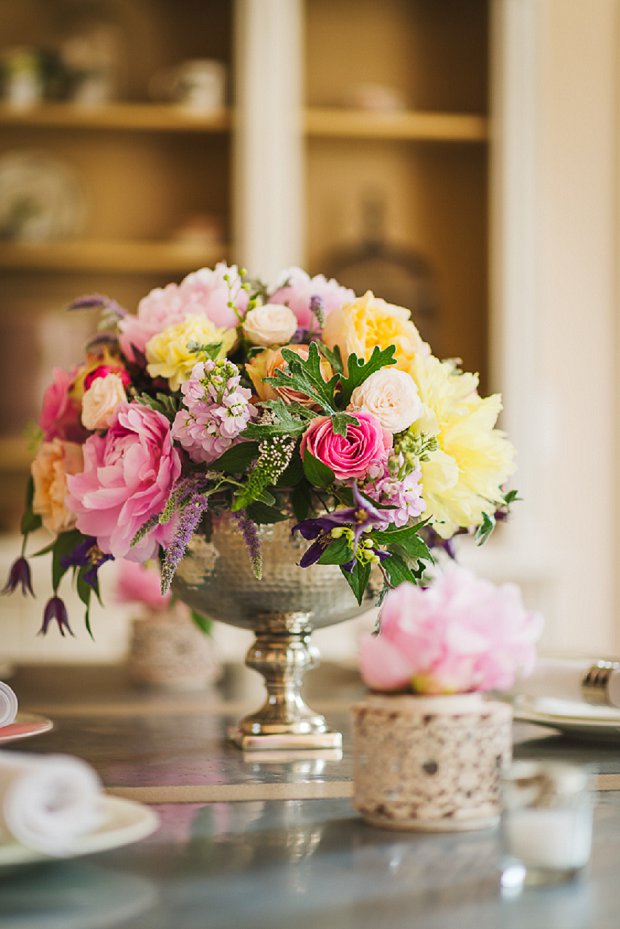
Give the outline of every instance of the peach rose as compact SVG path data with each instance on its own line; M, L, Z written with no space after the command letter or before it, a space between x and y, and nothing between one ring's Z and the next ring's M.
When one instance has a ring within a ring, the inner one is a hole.
M96 378L85 392L83 397L81 419L83 425L89 430L99 430L109 428L115 418L116 412L120 404L128 402L121 376L113 373L104 377Z
M327 318L322 338L325 344L333 349L337 344L340 348L345 369L349 354L354 353L360 358L368 359L374 347L378 346L382 349L394 344L397 367L408 372L417 354L429 354L429 346L423 342L416 327L410 319L410 312L405 308L390 304L368 291L364 296L333 311Z
M266 347L274 345L281 345L290 342L298 327L297 319L293 311L288 307L282 304L274 304L270 303L254 308L248 312L242 325L245 336L252 344Z
M43 526L50 532L55 535L73 528L76 520L75 514L67 505L67 475L79 474L83 468L82 446L56 438L50 442L43 442L31 466L31 471L34 484L33 511L42 517Z
M265 378L273 377L277 370L286 368L286 362L282 355L282 350L267 349L251 359L246 366L246 371L260 400L271 400L279 397L288 402L298 402L310 407L314 405L312 401L304 395L295 390L284 387L277 388L265 382ZM310 348L306 345L290 345L282 347L292 351L304 359L308 358ZM331 366L323 357L320 362L322 375L325 381L329 380L333 373Z
M370 375L362 384L353 391L349 407L351 411L364 410L373 414L385 429L394 434L404 431L420 418L423 408L415 382L409 374L394 367L384 367Z

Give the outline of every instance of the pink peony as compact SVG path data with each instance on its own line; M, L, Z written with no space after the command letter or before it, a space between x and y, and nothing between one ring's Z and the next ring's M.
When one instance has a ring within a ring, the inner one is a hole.
M517 677L531 672L535 658L535 644L542 630L542 617L525 610L519 588L513 584L495 585L452 563L430 588L421 588L405 582L387 595L381 611L381 630L378 636L366 636L361 643L360 667L363 678L370 688L381 691L413 690L420 693L449 693L509 689Z
M118 603L127 604L141 604L153 610L163 611L169 606L172 595L170 591L166 595L161 595L161 580L159 571L128 560L124 559L119 562L115 592L115 598Z
M366 412L355 413L359 425L348 425L346 437L336 434L333 429L331 418L326 416L318 417L312 420L302 439L301 448L302 458L307 450L315 457L330 468L338 480L360 479L365 477L371 469L384 467L392 447L392 434L383 428L375 416Z
M88 434L80 422L81 406L70 394L74 373L70 374L62 369L56 367L53 371L54 381L45 391L38 423L43 432L43 438L46 443L58 438L65 441L81 443Z
M131 547L131 541L139 528L152 517L161 512L181 471L179 454L172 444L169 421L161 414L140 404L123 404L118 409L116 419L104 436L93 435L84 443L84 472L68 479L69 503L76 515L76 526L83 534L95 536L101 550L118 558L143 561L155 556L159 545L166 546L175 528L170 524L154 527L137 546Z
M310 306L312 298L317 298L320 302L325 318L334 310L339 308L343 305L355 300L355 292L342 286L335 279L328 279L323 275L317 275L311 278L305 271L297 267L293 267L282 273L276 284L276 288L268 299L270 303L283 304L288 305L295 314L300 328L313 329L313 321L317 327L316 318L312 312Z
M190 274L179 284L172 283L163 288L156 288L140 301L137 315L128 315L119 321L119 342L124 355L131 361L136 361L136 351L144 355L147 342L168 327L182 321L191 315L207 316L215 325L230 328L235 327L239 321L234 309L228 305L231 298L241 314L247 306L248 295L241 287L241 282L236 266L229 266L219 262L213 270L204 268ZM226 274L230 279L228 283L224 279Z

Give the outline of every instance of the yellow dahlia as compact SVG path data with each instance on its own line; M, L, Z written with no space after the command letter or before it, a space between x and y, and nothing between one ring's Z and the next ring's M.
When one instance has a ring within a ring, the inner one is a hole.
M483 398L478 395L478 375L459 372L451 362L442 362L432 355L427 357L417 356L412 366L411 372L418 386L421 399L426 408L425 415L411 426L410 434L415 435L423 434L436 436L437 448L428 454L428 460L421 463L423 495L433 527L442 538L450 538L457 529L480 525L485 512L491 512L501 500L501 486L515 469L515 450L503 432L495 428L502 405L500 394Z

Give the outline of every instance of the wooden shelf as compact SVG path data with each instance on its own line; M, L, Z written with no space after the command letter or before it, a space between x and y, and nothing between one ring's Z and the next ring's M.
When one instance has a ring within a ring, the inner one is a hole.
M484 115L414 111L379 112L341 108L310 107L305 110L304 128L309 137L418 141L453 142L485 142L488 138L488 120Z
M225 109L209 115L180 106L144 103L118 103L89 107L66 103L48 103L25 109L18 109L0 104L0 123L5 126L40 128L63 128L107 130L215 133L224 132L230 129L232 119L230 110Z
M28 470L33 457L33 453L29 449L27 440L20 436L11 436L7 437L0 437L0 472L16 472Z
M75 241L52 242L43 244L6 242L0 244L0 268L18 270L70 272L93 271L136 273L186 272L204 266L211 266L224 258L227 251L227 246L200 246L180 242L123 240L82 240Z

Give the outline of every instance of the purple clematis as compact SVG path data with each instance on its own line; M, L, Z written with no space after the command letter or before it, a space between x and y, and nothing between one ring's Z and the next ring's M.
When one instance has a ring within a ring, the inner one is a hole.
M83 581L93 589L97 589L99 567L114 557L110 554L103 553L98 546L95 537L88 536L74 548L72 552L61 559L61 563L64 568L82 568L87 566L88 570L83 573Z
M21 591L24 596L28 594L34 596L34 592L32 586L31 572L29 564L24 556L17 558L11 567L8 579L4 587L1 592L5 594L13 593L20 585Z
M306 540L313 540L312 544L304 554L298 564L302 567L307 567L317 562L325 550L334 539L332 535L332 529L339 527L350 527L354 532L353 553L356 552L360 536L373 528L382 526L385 520L377 508L366 498L360 492L358 486L354 483L353 488L354 507L340 508L326 515L304 520L293 527L293 532L299 532ZM353 563L354 558L349 564Z
M63 637L66 629L72 637L74 635L69 624L67 610L64 602L59 596L55 595L47 602L44 612L43 620L39 635L46 635L50 623L54 620L57 622L59 630Z

